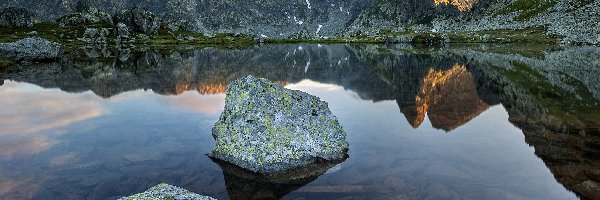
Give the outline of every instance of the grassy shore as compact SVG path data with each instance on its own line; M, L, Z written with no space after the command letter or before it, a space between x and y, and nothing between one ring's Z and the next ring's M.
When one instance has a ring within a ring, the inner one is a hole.
M315 39L266 39L261 42L269 44L304 43L317 43L321 44L336 43L356 43L379 44L387 43L397 38L405 38L403 41L411 41L410 43L418 46L439 45L447 42L460 44L465 43L491 43L495 44L512 43L541 44L557 44L561 37L546 35L546 27L533 27L528 29L516 30L495 30L471 32L459 32L439 33L428 31L416 31L410 30L403 32L394 32L386 30L381 30L377 36L334 37ZM184 31L172 31L165 29L160 29L158 34L148 36L141 34L135 34L131 36L136 40L132 45L137 46L163 47L184 45L194 47L243 48L254 46L257 42L256 38L249 35L222 33L209 37L199 33ZM36 36L60 43L66 47L66 52L74 51L86 43L78 39L84 34L86 28L108 28L112 33L113 27L106 24L97 24L76 26L60 27L54 23L39 23L30 28L17 29L9 28L0 28L0 42L13 42L26 37L33 31L37 32ZM114 42L109 40L108 46L114 46ZM177 36L187 37L188 39L178 39Z

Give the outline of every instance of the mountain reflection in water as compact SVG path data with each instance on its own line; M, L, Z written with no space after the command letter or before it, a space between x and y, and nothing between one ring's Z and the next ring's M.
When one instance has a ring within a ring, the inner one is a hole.
M455 64L451 69L438 71L430 69L424 79L418 94L414 102L405 102L398 99L398 104L402 112L413 127L418 128L423 122L427 113L433 127L442 129L446 131L450 131L466 123L484 111L490 106L480 99L477 93L477 89L473 78L464 65Z
M600 49L593 47L577 47L560 50L544 50L541 57L521 54L504 54L506 47L488 47L484 49L452 48L423 51L399 46L345 45L316 45L270 45L238 50L208 48L193 50L180 49L132 51L124 58L80 59L65 58L61 63L47 63L32 67L22 67L7 74L0 89L0 103L3 107L0 118L0 199L111 199L140 192L153 185L164 182L221 199L276 198L313 198L444 199L522 198L545 199L600 198L600 87L595 80L600 80ZM224 105L225 94L229 81L251 74L273 80L292 89L300 89L326 100L347 131L350 144L349 158L342 163L315 165L305 177L289 176L277 179L261 177L209 159L205 154L214 144L210 131ZM118 55L105 50L101 55Z

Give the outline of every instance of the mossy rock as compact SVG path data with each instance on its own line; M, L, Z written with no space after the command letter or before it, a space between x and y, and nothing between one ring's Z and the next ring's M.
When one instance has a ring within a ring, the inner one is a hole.
M119 200L172 200L170 199L177 200L181 199L190 200L216 200L213 198L199 195L191 192L182 188L166 184L160 184L153 187L142 193L137 194L127 197L119 198Z
M348 148L345 132L334 115L330 111L327 103L316 97L300 91L286 89L282 86L271 82L265 79L249 76L232 82L228 88L225 108L218 121L213 128L213 135L216 140L216 145L209 154L209 156L234 164L250 171L262 174L271 174L298 168L322 160L332 161L344 158Z

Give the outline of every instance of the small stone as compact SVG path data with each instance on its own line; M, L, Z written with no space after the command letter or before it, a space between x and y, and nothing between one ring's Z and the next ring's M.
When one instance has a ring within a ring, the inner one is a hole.
M34 36L38 35L38 32L36 31L30 31L32 32L28 32L27 35L31 37Z
M440 37L441 41L441 43L446 44L450 43L451 41L450 37L448 37L450 36L446 34L442 34Z
M151 39L150 38L148 35L144 34L139 34L137 36L136 34L136 38L139 40L144 41Z
M259 37L255 39L256 43L263 44L265 42L265 38L263 37Z
M213 136L216 141L216 145L209 154L209 156L228 162L250 171L265 174L271 174L296 169L322 160L331 161L342 159L346 156L348 145L346 141L346 134L342 127L329 109L327 103L316 97L300 91L290 90L264 79L248 76L232 82L228 88L225 108L218 121L213 128Z
M182 35L178 35L176 38L176 40L181 41L187 40L188 41L194 40L195 38L191 36Z

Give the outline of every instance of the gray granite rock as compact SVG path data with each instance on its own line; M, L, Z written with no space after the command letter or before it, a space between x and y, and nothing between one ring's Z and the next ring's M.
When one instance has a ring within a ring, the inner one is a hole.
M113 25L112 16L108 13L97 8L81 5L83 6L78 6L78 12L68 15L62 17L56 20L60 26L72 26L88 24L93 24L102 23L106 24Z
M115 22L119 23L123 23L132 29L130 30L132 31L147 34L157 34L160 27L160 19L156 15L151 12L141 8L135 7L130 9L120 12L115 15Z
M215 200L214 198L200 195L178 187L166 184L160 184L153 187L142 193L136 194L131 196L119 198L118 200L161 200L165 199L180 200Z
M34 37L30 37L11 43L0 43L0 57L11 60L16 61L26 61L49 60L57 59L63 54L63 49L61 45L55 42L50 41L40 38Z
M183 35L182 36L181 34L177 36L176 39L176 40L181 41L187 40L188 41L194 40L195 38L191 36Z
M132 38L130 38L130 34L129 29L124 23L118 23L116 27L116 33L117 37L116 41L117 45L122 45L127 43L132 42Z
M362 0L330 0L326 1L306 0L297 1L279 0L264 1L260 0L236 0L218 1L196 0L85 0L88 4L110 13L118 13L124 10L134 7L144 8L158 16L166 24L165 28L172 30L180 29L202 33L206 36L212 36L218 33L239 33L257 37L263 34L273 38L286 38L305 29L312 37L332 37L342 32L355 16L368 1ZM78 0L48 0L42 1L20 0L9 0L0 4L0 8L12 6L20 6L36 10L42 20L54 20L60 17L76 12Z
M104 28L100 29L92 28L87 28L84 33L83 37L80 40L92 45L99 46L103 46L107 45L108 41L107 36L109 36L110 32L108 29Z
M462 32L475 31L498 30L516 30L542 26L547 28L547 35L561 36L563 44L600 44L600 26L595 25L600 19L600 1L578 1L572 0L544 1L536 2L543 6L548 6L547 10L539 10L539 13L526 18L522 18L522 13L528 13L518 9L514 10L506 9L514 6L515 1L509 0L501 0L490 3L484 10L485 12L470 14L457 17L443 18L435 18L432 22L432 27L442 32ZM497 10L507 10L511 12L493 12Z
M35 18L35 14L23 8L9 7L1 10L0 11L0 27L14 27L19 28L32 27L34 23Z
M194 0L95 0L86 2L91 6L95 6L109 13L128 13L125 18L132 23L126 23L133 32L154 33L160 20L164 28L174 31L181 30L198 32L210 37L219 33L239 33L256 37L264 35L272 39L312 39L344 36L348 37L365 36L377 37L386 32L405 32L416 31L420 25L430 30L434 29L441 33L512 29L521 29L538 26L547 27L547 34L561 36L564 44L600 44L599 8L600 1L582 0L568 0L546 1L538 0L533 3L545 9L538 10L537 6L530 8L519 8L518 1L510 0L477 0L453 1L438 5L432 1L402 0L331 0L325 1L305 0L292 2L285 0L259 1L236 0L218 1ZM82 10L76 0L50 0L42 1L20 0L13 0L0 4L0 8L19 6L38 12L41 20L52 20ZM468 9L460 9L458 3L467 5ZM528 14L532 15L524 19L515 19ZM133 23L134 19L141 23ZM140 7L135 10L130 7Z
M271 174L298 168L324 159L330 161L344 158L348 148L345 132L335 117L329 109L328 104L316 97L300 91L290 90L264 79L248 76L232 82L228 88L225 108L218 121L213 128L213 136L216 141L216 145L209 154L209 156L234 164L250 171L265 174Z

